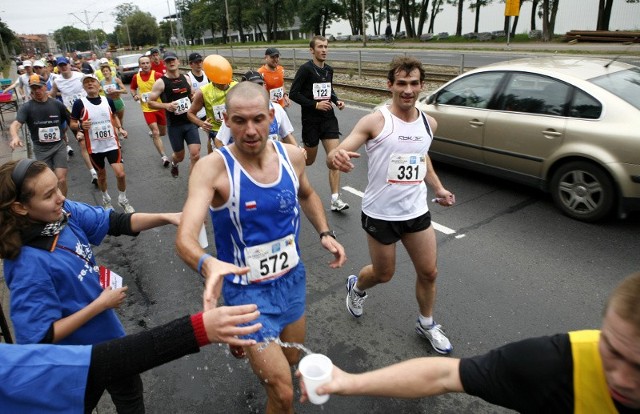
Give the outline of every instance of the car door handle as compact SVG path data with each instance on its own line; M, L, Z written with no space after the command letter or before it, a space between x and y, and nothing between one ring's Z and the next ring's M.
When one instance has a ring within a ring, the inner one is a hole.
M478 127L484 126L484 122L480 121L476 119L472 119L474 120L469 121L469 123L471 126Z
M552 130L546 130L542 131L542 133L545 137L550 138L556 138L562 136L562 134L563 133Z

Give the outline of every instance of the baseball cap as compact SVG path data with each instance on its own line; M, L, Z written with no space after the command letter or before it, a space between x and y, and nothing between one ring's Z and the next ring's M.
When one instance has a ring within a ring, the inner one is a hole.
M106 64L108 65L109 63L108 59L103 57L99 59L99 62L101 65Z
M99 79L93 74L85 74L82 78L82 82L84 83L86 79L91 79L95 80L99 82Z
M35 60L33 63L33 67L41 67L41 68L45 66L44 62L41 60Z
M270 47L271 48L267 48L265 52L265 55L272 56L276 55L280 55L279 49Z
M242 81L248 81L256 83L263 84L264 80L262 76L259 72L251 70L247 72L242 76Z
M69 64L69 60L65 57L64 57L61 56L56 59L56 65L67 64Z
M19 65L18 68L18 70L24 70L24 66L23 65Z
M25 60L23 63L23 65L26 69L26 67L30 67L32 66L32 62L29 60Z
M191 63L198 60L202 61L203 59L202 55L196 52L192 53L191 53L188 58L189 63Z
M177 55L173 52L166 52L164 55L163 60L165 61L174 59L178 59Z
M32 74L29 78L29 86L46 86L46 82L42 76L36 74Z
M156 48L152 48L149 50L149 54L159 53L159 50Z

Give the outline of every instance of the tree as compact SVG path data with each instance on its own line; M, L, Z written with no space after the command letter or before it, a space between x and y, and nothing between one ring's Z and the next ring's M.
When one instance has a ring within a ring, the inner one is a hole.
M536 23L537 9L539 8L539 4L540 0L532 0L532 9L531 13L530 26L531 30L536 30Z
M112 14L115 18L117 25L124 26L128 17L135 13L140 11L139 7L133 3L124 3L116 6L115 10Z
M598 9L597 26L596 30L609 30L609 26L612 8L614 0L600 0L599 3ZM640 0L626 0L627 3L640 3Z
M543 41L550 41L554 34L555 21L556 19L559 2L561 0L543 0Z
M159 29L155 19L149 12L136 11L125 19L125 27L120 29L123 30L124 37L120 37L127 39L129 35L133 46L141 46L151 44L156 44L160 35ZM128 26L128 34L126 33L127 27Z
M456 32L456 36L461 36L462 34L462 26L464 7L464 0L447 0L448 3L452 5L457 6L457 19Z
M19 40L13 31L0 19L0 39L2 40L0 43L0 62L3 60L9 59L11 53L15 50L19 50L21 49Z
M471 10L475 10L475 15L474 32L478 33L479 32L479 28L480 12L481 8L490 4L494 0L476 0L475 3L470 5L469 7Z
M339 19L345 14L344 8L341 3L337 3L332 0L310 0L300 4L301 7L298 14L301 22L301 31L306 32L310 32L314 34L326 35L326 29L330 24Z
M56 42L64 51L85 50L90 48L89 32L77 28L73 26L65 26L55 31L53 35Z
M427 12L429 5L429 0L422 0L421 2L419 14L419 20L418 24L417 35L419 36L423 34L423 28L428 16L428 12Z
M434 31L434 24L436 16L443 10L442 8L443 0L433 0L431 10L431 16L430 23L428 31L428 33L433 33Z

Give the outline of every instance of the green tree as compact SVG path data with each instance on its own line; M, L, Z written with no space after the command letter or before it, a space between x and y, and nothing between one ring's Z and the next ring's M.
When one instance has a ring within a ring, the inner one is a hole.
M311 0L301 4L301 7L299 13L301 24L301 31L313 33L313 34L326 35L326 28L332 23L340 19L344 16L344 8L341 4L331 0Z
M559 4L559 0L543 0L542 6L543 8L543 41L549 41L553 38L556 18Z
M160 34L158 26L154 16L147 12L139 11L135 12L126 19L129 29L132 43L137 46L140 46L152 44L156 44Z
M112 14L115 18L117 25L121 26L125 26L127 18L135 13L140 11L139 7L133 3L124 3L116 6L115 10Z
M13 31L0 19L0 61L9 59L10 55L16 51L21 49L19 40Z
M90 48L89 32L79 29L73 26L65 26L55 31L53 35L56 42L64 51L85 50Z

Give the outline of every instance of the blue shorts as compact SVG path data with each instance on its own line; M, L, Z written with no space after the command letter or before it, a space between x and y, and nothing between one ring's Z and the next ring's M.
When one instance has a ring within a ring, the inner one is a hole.
M304 266L301 261L296 267L283 276L275 280L257 284L243 285L231 283L225 278L222 290L225 304L229 306L248 304L257 304L260 315L257 319L243 326L251 325L258 322L262 323L262 329L243 338L254 339L258 342L264 342L268 339L278 338L283 329L288 325L298 320L304 315L306 302L306 272Z

